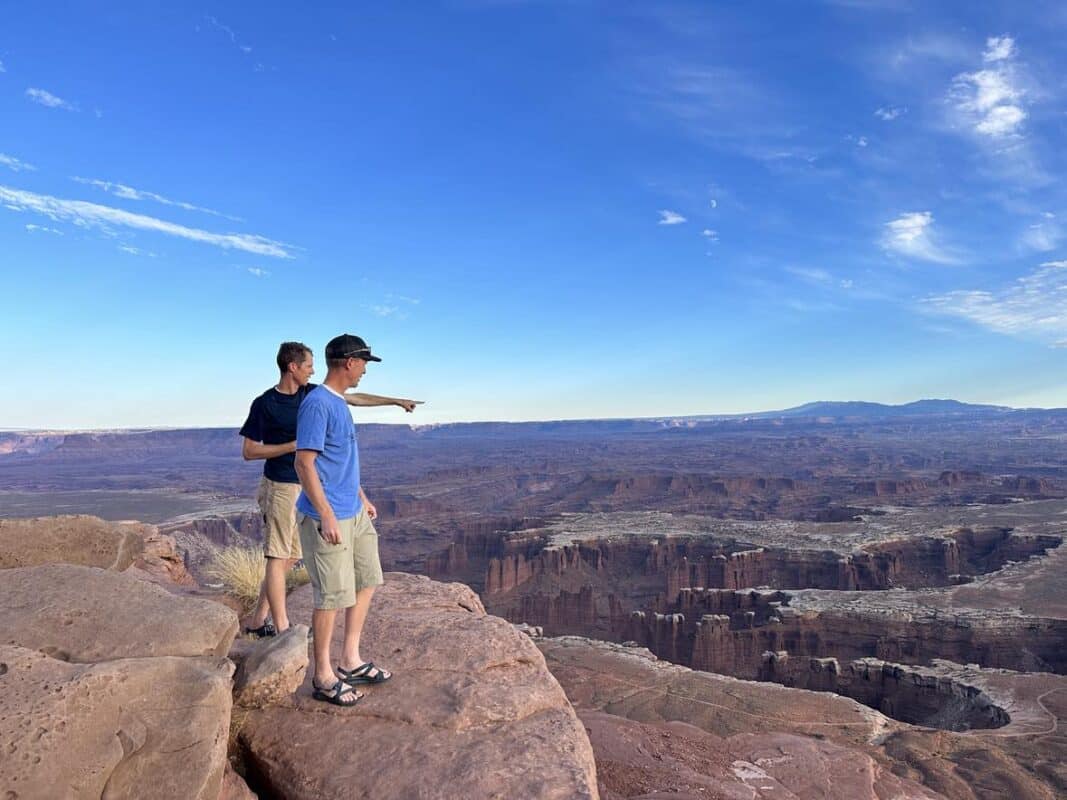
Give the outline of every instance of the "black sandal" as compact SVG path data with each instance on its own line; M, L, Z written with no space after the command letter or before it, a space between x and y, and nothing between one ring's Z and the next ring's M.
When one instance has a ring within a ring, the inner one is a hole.
M314 699L336 705L346 707L354 706L362 699L363 695L346 685L345 680L338 680L333 686L328 689L321 688L313 678L312 685ZM351 701L346 701L341 698L354 693L355 699Z
M277 635L277 630L271 621L267 621L261 626L257 628L244 627L244 632L246 635L250 635L256 638L262 638L273 637Z
M390 672L376 667L373 662L367 662L349 671L339 667L335 670L343 681L351 686L383 683L389 680L392 676Z

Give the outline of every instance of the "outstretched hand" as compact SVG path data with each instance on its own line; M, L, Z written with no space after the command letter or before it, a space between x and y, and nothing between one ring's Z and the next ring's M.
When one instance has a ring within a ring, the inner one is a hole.
M425 401L420 401L408 399L399 399L396 404L403 408L406 412L410 413L414 411L416 406L421 404Z

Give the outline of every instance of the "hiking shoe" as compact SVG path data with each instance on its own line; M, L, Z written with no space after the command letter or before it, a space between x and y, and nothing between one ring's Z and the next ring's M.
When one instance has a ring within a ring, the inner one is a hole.
M243 632L256 638L260 638L273 637L277 635L277 631L272 622L268 621L258 628L245 628Z

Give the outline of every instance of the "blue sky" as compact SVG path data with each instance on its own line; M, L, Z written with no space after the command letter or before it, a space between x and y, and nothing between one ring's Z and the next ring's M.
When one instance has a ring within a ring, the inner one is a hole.
M541 2L457 0L302 9L283 3L186 4L72 3L7 4L0 25L0 263L5 299L0 327L19 385L0 396L0 428L238 425L252 397L275 381L274 352L282 339L304 340L317 351L337 332L358 332L382 355L360 388L427 400L414 418L392 408L364 412L361 420L387 422L645 416L766 410L822 398L904 402L931 396L1024 406L1067 406L1067 6L1059 2L926 3L884 0L760 3Z

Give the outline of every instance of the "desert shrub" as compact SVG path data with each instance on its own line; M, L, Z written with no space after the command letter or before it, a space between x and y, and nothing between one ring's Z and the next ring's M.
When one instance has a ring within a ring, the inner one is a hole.
M236 546L220 549L214 556L205 571L207 575L222 583L226 592L242 602L247 610L251 610L258 598L265 571L265 561L261 548Z
M286 585L287 591L291 591L296 588L307 584L311 581L306 567L301 563L288 572L286 576Z
M261 548L233 546L221 549L215 555L205 571L208 576L223 584L224 591L242 602L246 611L251 611L257 601L265 572L265 561ZM302 564L286 573L286 586L287 592L309 583L310 579L306 569Z

